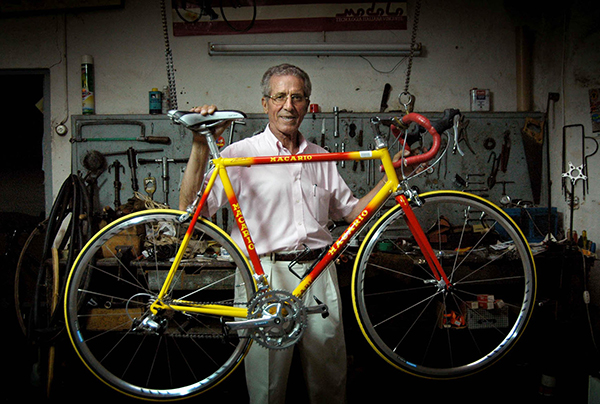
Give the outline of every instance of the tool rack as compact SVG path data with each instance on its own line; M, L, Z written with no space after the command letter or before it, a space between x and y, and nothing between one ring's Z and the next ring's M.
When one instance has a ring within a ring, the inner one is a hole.
M97 190L94 206L96 210L109 206L114 208L118 201L123 203L133 196L136 183L138 192L177 209L180 183L185 168L192 140L191 133L170 121L166 115L77 115L72 117L72 172L94 179ZM542 120L542 113L465 112L464 117L465 135L458 144L464 155L450 149L438 165L410 183L422 192L440 189L460 189L484 196L499 205L503 197L533 201L528 162L533 156L526 156L522 134L528 120ZM337 109L335 113L307 113L300 130L306 138L333 151L365 150L373 146L371 118L378 117L384 120L399 114L391 113L355 113ZM378 165L367 161L365 165L339 162L338 169L357 197L363 196L381 177ZM222 141L225 145L262 131L268 122L265 114L250 114L244 123L236 123L223 133ZM95 173L90 173L89 164L84 159L91 154L106 160L104 168ZM422 113L431 120L441 117L442 112ZM153 185L155 189L151 195L145 191ZM392 154L400 147L396 144L391 147ZM386 135L390 129L384 126L381 131ZM489 179L495 170L493 181ZM429 144L426 137L424 147ZM132 172L132 163L136 172Z

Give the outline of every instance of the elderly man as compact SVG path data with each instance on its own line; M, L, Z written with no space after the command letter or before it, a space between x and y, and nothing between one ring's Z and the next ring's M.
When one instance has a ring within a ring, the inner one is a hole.
M334 162L272 165L230 168L230 176L269 282L273 289L292 290L301 282L288 268L290 258L307 246L314 252L329 246L333 240L327 228L328 219L352 221L363 209L374 193L380 189L384 180L360 200L355 197L338 172ZM262 78L262 106L270 121L263 132L230 145L222 151L222 157L287 155L325 153L324 149L306 140L299 128L308 109L311 92L311 78L301 69L288 63L269 68ZM331 315L325 319L318 315L310 315L308 328L297 345L311 403L344 403L346 387L346 352L341 312L341 301L334 264L317 279L306 296L306 305L315 305L312 296L316 296L328 306ZM284 403L293 350L269 350L254 344L245 360L249 395L252 403ZM202 183L207 152L204 137L194 134L190 158L182 182L180 193L180 209L185 209L193 200ZM228 201L219 182L207 202L210 215ZM202 114L211 114L217 109L213 104L191 109ZM298 263L293 269L300 274L311 265L312 261ZM239 231L235 228L231 236L243 247Z

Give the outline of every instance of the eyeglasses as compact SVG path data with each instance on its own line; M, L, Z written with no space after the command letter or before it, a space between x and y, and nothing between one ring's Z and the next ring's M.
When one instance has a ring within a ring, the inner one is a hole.
M267 95L264 96L268 98L272 101L274 105L282 105L286 103L289 96L293 105L301 105L305 103L309 100L309 97L304 96L299 94L292 94L288 96L287 94L278 94L273 96Z

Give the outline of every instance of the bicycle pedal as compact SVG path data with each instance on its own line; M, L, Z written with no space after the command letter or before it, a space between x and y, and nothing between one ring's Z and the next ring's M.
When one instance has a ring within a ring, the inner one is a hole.
M313 296L313 299L316 301L317 305L308 307L306 309L307 314L321 314L323 318L328 318L329 314L328 306L320 301L316 296Z

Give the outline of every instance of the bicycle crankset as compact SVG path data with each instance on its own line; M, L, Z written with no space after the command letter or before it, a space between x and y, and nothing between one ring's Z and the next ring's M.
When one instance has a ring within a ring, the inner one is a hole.
M272 349L285 349L294 345L301 337L307 324L307 312L305 306L297 297L286 291L280 290L271 290L259 294L251 301L248 311L248 319L260 321L255 323L257 326L249 330L253 339L261 346Z

